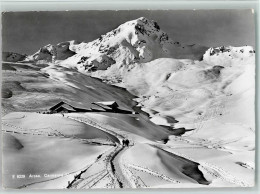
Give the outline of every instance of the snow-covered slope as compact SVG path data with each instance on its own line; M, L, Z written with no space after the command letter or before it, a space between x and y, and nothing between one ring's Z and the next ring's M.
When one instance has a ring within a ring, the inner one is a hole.
M75 67L81 71L88 71L92 72L98 70L104 70L114 64L119 66L132 64L136 62L141 63L151 61L158 58L167 57L182 59L192 59L201 60L203 55L208 48L204 46L196 45L185 45L171 39L159 26L155 21L151 21L143 17L130 21L129 21L121 25L115 29L107 33L94 41L86 43L85 42L69 41L53 45L50 44L43 47L34 54L27 57L24 61L51 62L59 63L62 65L68 67Z
M165 32L161 30L159 26L155 21L151 21L143 17L124 23L117 28L100 37L100 38L88 43L83 43L70 45L70 50L74 51L77 54L60 63L63 65L77 66L77 68L83 71L87 70L88 71L103 70L109 67L113 64L118 64L119 66L132 64L136 62L148 62L158 58L166 57L196 59L201 59L207 48L199 45L183 45L178 42L174 42Z
M187 157L200 159L205 156L207 156L200 161L213 163L219 166L233 174L251 183L255 177L249 172L244 172L249 175L246 178L241 174L242 170L254 169L255 129L255 114L254 110L255 82L255 54L253 48L248 46L242 47L229 47L211 48L205 54L202 61L186 59L160 58L144 63L137 63L127 66L119 67L113 66L104 71L96 71L90 75L98 77L107 83L120 86L125 88L133 94L137 96L136 100L143 111L149 113L151 121L158 125L164 126L173 131L182 135L177 141L176 136L171 136L167 145L178 148L178 152L182 153ZM231 155L222 160L218 157L214 157L219 149ZM194 145L189 148L183 148L185 142ZM211 185L219 185L224 184L214 181ZM194 146L203 146L203 149L194 149ZM238 164L246 166L242 169L238 169ZM229 49L222 52L222 48ZM208 152L207 148L213 151Z
M89 43L67 42L56 45L47 45L31 56L23 63L3 63L2 111L5 115L3 119L4 139L4 164L5 186L15 188L72 188L76 189L97 188L124 188L157 187L181 188L186 187L248 187L254 185L255 161L255 116L254 107L255 85L255 52L251 46L238 47L226 46L208 49L197 45L183 45L170 39L160 28L157 23L144 18L140 18L121 25L114 30ZM86 113L71 113L47 115L28 112L44 111L62 100L77 107L89 109L92 102L103 101L116 101L120 107L133 111L134 114L103 112L92 110ZM63 172L70 173L55 179L40 178L38 182L31 184L31 179L13 180L10 175L21 173L31 173L32 169L42 169L38 172L59 173ZM54 152L49 152L50 144L55 146ZM16 168L9 162L15 159ZM57 158L57 153L61 154L62 158Z
M210 64L226 66L231 65L231 63L235 63L235 61L239 62L240 61L251 57L254 56L255 51L254 51L253 47L249 46L234 47L230 46L220 46L222 47L210 48L208 49L203 56L204 61L205 61Z
M56 45L49 44L39 49L35 54L29 56L24 60L27 61L35 61L50 62L54 62L58 60L64 60L74 55L76 53L69 49L70 45L79 43L76 41L69 41L65 42L59 43Z
M226 47L227 51L219 51L219 48L211 48L204 54L203 61L183 60L168 58L161 58L145 63L137 63L119 68L115 66L110 67L105 71L97 71L92 73L92 76L100 78L108 83L120 86L125 88L133 94L138 96L137 100L144 111L148 112L153 118L152 120L158 124L165 124L165 118L174 118L184 123L191 123L198 117L207 113L207 109L219 101L219 103L226 103L226 101L235 103L237 99L245 95L243 92L254 91L254 78L255 56L252 47L247 46L245 47ZM251 105L250 109L251 113L246 115L253 115L253 96L249 100ZM186 125L192 128L197 128L193 125ZM253 129L253 120L250 121ZM240 102L237 106L242 106ZM235 98L236 95L241 96ZM215 54L212 54L214 50Z
M174 127L179 126L189 128L197 128L193 122L198 117L202 117L212 105L217 101L224 101L221 99L232 99L236 90L242 92L254 89L254 76L255 52L252 47L248 46L239 47L225 46L213 48L208 48L197 45L183 45L178 42L174 42L159 26L155 21L151 21L143 17L127 22L97 39L89 43L72 41L58 44L57 46L49 45L46 46L31 57L35 60L39 60L54 61L59 67L76 69L81 72L89 72L89 75L102 79L105 83L116 85L125 88L133 94L137 96L136 100L145 112L149 113L152 121L158 124ZM237 81L245 77L252 80L249 82ZM176 118L179 122L178 125L174 124ZM252 98L250 103L252 106Z

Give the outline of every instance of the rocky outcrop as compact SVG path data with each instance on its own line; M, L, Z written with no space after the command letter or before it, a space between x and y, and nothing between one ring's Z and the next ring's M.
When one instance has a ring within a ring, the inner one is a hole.
M14 62L23 61L27 56L27 55L15 53L13 52L2 52L2 61L7 62Z
M72 56L77 53L70 50L70 48L69 48L71 44L75 44L75 41L70 41L66 42L63 42L56 45L53 45L49 44L39 49L35 54L29 56L24 60L27 61L36 61L53 62L59 60L64 60Z

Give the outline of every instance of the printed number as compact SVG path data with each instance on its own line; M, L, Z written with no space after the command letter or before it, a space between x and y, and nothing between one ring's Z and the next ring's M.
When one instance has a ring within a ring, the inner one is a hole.
M25 178L25 175L17 175L17 178Z

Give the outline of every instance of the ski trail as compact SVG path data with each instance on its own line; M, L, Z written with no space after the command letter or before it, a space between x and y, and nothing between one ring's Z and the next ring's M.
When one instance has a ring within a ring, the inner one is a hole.
M141 177L135 174L135 171L143 172L171 183L177 184L181 183L164 174L153 170L145 166L140 166L135 164L131 164L124 161L123 160L122 156L129 147L121 145L122 140L126 138L128 139L127 135L120 131L120 129L111 127L101 123L96 122L91 119L84 117L76 117L67 115L67 118L95 127L111 135L118 140L119 143L104 144L104 143L96 141L94 142L72 136L67 136L58 131L51 128L43 128L47 130L44 135L51 136L56 136L75 139L89 143L98 143L106 145L113 145L113 147L102 154L93 162L80 170L68 173L63 176L28 184L18 187L21 188L27 187L31 185L49 181L73 174L75 174L73 179L69 182L66 188L69 189L104 188L143 188L148 187ZM244 181L232 175L227 171L216 165L205 162L199 162L183 154L176 152L175 147L157 143L149 145L161 149L194 162L199 163L199 168L203 173L207 173L216 179L220 179L227 182L243 187L249 187L250 185ZM218 141L220 142L209 141L193 142L192 140L188 140L184 138L174 139L177 141L184 141L192 145L196 145L200 148L206 146L211 146L215 147L237 141L237 139L231 139L227 141ZM21 127L15 126L5 122L2 122L3 125L13 128L13 131L4 130L2 131L17 133L35 135L33 132L40 129L25 129ZM42 135L41 132L37 131Z
M133 164L123 164L127 167L129 167L139 171L145 172L149 174L162 179L172 183L180 183L180 182L173 179L165 175L150 169L148 167L144 167Z
M107 171L105 170L103 170L99 172L89 176L86 178L84 178L85 182L86 180L87 182L83 184L84 185L78 188L83 189L87 187L90 188L89 184L95 181L95 179L99 178L101 176L99 175L104 175L104 173L107 174ZM76 183L72 186L76 187L79 183L76 184ZM99 180L101 180L100 178ZM88 180L90 181L87 181Z
M115 131L119 130L111 127L110 127L102 125L88 118L84 117L77 117L67 116L67 118L83 123L84 123L91 126L99 129L112 135L118 139L119 140L121 140L125 138L125 136L121 134L116 133Z
M117 162L117 155L123 151L125 147L120 144L116 143L115 146L116 146L113 150L106 154L103 154L100 160L102 164L99 166L103 166L103 170L101 174L96 174L98 175L91 178L93 179L89 180L89 176L88 178L84 178L83 182L86 182L79 188L91 188L97 185L103 179L108 176L112 179L113 185L116 188L123 188L128 187L124 178L121 177L123 177ZM90 119L83 117L77 117L67 116L67 118L80 122L84 123L97 128L103 131L108 133L118 139L119 143L120 142L126 137L121 134L119 134L114 131L110 128L109 130L107 126L105 126L97 123ZM75 182L81 178L82 174L86 173L87 170L81 174L73 180L67 188L76 187L80 184ZM90 183L94 183L91 186Z
M67 173L62 176L57 177L41 181L34 182L30 183L17 187L17 189L21 189L32 185L39 184L41 183L50 181L65 177L73 174L76 173L81 170L87 168L88 168L93 164L91 164L86 167L84 167L78 170L76 170L72 172ZM75 176L77 176L76 174Z
M115 175L120 182L122 183L122 187L125 188L131 188L131 184L128 177L125 175L124 170L124 165L123 167L121 157L124 152L125 151L127 151L125 150L129 148L127 147L122 147L121 151L117 153L117 156L116 154L112 162L112 163L114 167L115 173Z
M126 166L127 165L122 166L124 167L123 170L126 177L128 177L129 185L130 183L131 188L144 188L148 187L141 178L133 173L131 168Z
M51 127L42 128L32 129L27 129L6 123L1 123L4 125L8 127L10 127L14 130L10 130L2 129L3 132L9 133L13 133L25 135L35 135L39 136L39 135L51 137L59 137L72 139L76 139L87 144L99 145L103 145L114 146L114 143L108 139L107 139L105 143L103 139L85 139L79 138L73 135L66 135L57 130L56 130ZM44 128L45 130L45 131L43 130Z

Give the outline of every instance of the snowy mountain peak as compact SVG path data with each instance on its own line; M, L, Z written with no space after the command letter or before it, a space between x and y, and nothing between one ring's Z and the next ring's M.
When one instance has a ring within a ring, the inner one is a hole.
M119 26L115 29L101 36L97 39L89 43L71 44L69 48L77 54L60 63L63 65L74 65L79 69L85 71L105 70L113 64L123 65L127 65L135 63L142 63L151 61L155 59L165 57L176 58L201 59L207 48L202 46L196 45L189 46L183 45L176 41L174 42L160 27L156 22L143 17L130 21L129 21Z
M29 56L24 60L27 61L36 61L53 62L59 60L64 60L74 55L76 53L74 52L69 49L70 45L80 43L74 40L71 41L63 42L59 43L56 45L49 44L39 49L35 54Z
M238 60L251 59L252 56L255 56L255 50L250 46L235 47L229 46L222 46L218 47L212 47L207 50L203 56L203 59L205 62L217 65L224 64L229 65L231 60Z
M159 25L155 22L142 17L135 20L129 21L121 25L117 28L109 32L104 35L102 35L97 39L89 43L80 43L82 44L72 46L71 49L77 53L82 53L91 55L92 54L105 53L109 55L115 47L119 47L119 45L130 47L135 47L131 49L136 50L137 47L141 47L145 44L147 45L148 43L168 40L168 36L165 32L161 31Z
M89 71L104 70L114 64L117 64L119 69L123 65L128 65L136 63L142 63L149 62L155 59L162 58L168 58L187 59L200 60L205 52L209 48L198 45L183 45L177 41L173 41L160 27L157 23L144 17L140 17L140 18L126 22L120 25L115 29L103 35L91 42L79 42L74 40L60 43L56 45L49 44L43 47L33 55L27 57L25 61L39 61L60 63L60 65L76 67L82 71Z
M140 34L144 35L146 35L145 34L149 36L150 35L160 31L160 27L156 22L152 20L148 20L148 19L144 17L140 17L140 18L125 23L120 26L121 27L130 25L134 26L136 34L142 33Z

